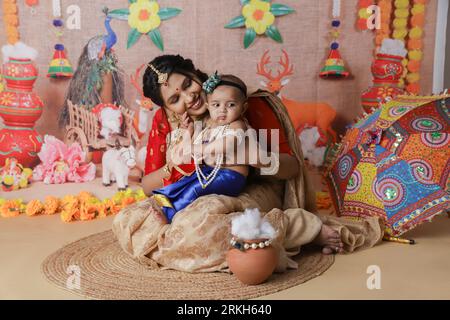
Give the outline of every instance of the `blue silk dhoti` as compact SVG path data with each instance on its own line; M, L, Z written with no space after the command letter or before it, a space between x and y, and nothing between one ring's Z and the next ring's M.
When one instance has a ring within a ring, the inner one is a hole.
M214 180L204 189L198 180L197 176L194 172L192 175L184 177L178 181L174 183L159 189L153 191L154 196L157 201L162 207L163 212L170 223L177 212L183 209L200 197L205 195L216 194L236 197L241 193L245 186L246 180L245 176L233 170L223 168L218 171ZM205 165L201 168L206 177L212 172L213 168ZM161 201L161 197L165 198Z

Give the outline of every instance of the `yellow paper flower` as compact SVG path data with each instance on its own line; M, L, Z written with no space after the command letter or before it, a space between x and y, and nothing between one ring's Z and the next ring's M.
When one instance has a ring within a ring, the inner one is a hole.
M408 54L409 59L412 60L418 61L422 60L423 55L422 51L418 50L410 50Z
M130 13L128 17L128 22L131 28L135 28L141 33L146 34L152 30L156 29L161 24L161 20L158 14L159 10L159 6L156 1L142 0L138 0L130 5L129 9Z
M112 199L105 199L103 202L106 212L107 215L114 215L120 211L121 210L121 206L116 204L115 203Z
M95 219L97 215L98 215L100 210L96 204L89 203L85 203L81 206L80 213L80 220L82 221L86 221Z
M410 83L414 83L419 82L420 78L420 74L418 73L409 73L406 78L409 84Z
M421 39L423 34L423 29L419 27L414 27L410 30L409 35L409 37L412 39Z
M275 16L270 12L271 7L270 3L259 0L251 0L249 4L245 5L242 10L242 14L245 19L245 24L246 28L252 28L259 35L264 34L267 28L273 24L275 20Z
M59 199L53 196L48 196L45 198L44 207L46 216L47 215L52 215L56 213L58 211L59 207Z
M395 3L396 8L402 8L400 9L408 8L409 4L409 0L396 0Z
M81 191L78 195L78 197L77 195L79 201L81 202L90 201L88 200L94 196L89 192L85 191Z
M7 218L11 217L15 217L19 215L24 212L25 212L25 205L23 204L21 199L14 199L12 200L7 200L1 205L0 209L0 213L2 217Z
M396 40L397 39L401 40L405 38L408 34L408 32L406 28L401 28L394 30L393 35L393 36Z
M136 201L138 201L138 202L146 199L147 197L144 192L142 188L141 188L136 191L135 196Z
M41 214L44 210L44 205L38 200L32 200L26 205L26 209L25 212L27 216L33 216Z

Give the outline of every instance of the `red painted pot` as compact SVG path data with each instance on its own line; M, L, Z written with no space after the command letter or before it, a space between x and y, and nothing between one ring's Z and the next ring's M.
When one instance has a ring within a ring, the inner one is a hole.
M377 109L380 105L380 103L384 103L387 98L393 98L398 95L404 94L404 90L398 86L404 69L402 63L403 57L384 54L377 54L376 58L372 64L371 69L373 76L373 86L369 87L366 91L364 91L361 97L363 109L368 113L370 113L372 109Z
M43 109L43 102L32 90L38 74L38 71L32 61L28 59L11 59L3 65L2 75L6 82L6 90L0 93L0 116L3 118L4 126L0 132L0 166L4 165L6 159L12 157L16 158L23 166L32 168L40 162L37 155L41 148L42 142L41 137L34 128L35 123L41 116Z

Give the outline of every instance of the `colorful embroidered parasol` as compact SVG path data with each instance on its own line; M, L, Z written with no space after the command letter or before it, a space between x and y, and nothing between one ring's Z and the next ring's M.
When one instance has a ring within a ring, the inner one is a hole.
M326 174L336 211L342 216L358 217L377 216L382 217L385 222L385 234L391 236L399 236L425 221L430 221L436 215L444 212L449 209L450 134L450 95L425 97L413 96L399 96L383 105L380 109L361 120L348 130L341 143L337 145L331 156L330 165Z

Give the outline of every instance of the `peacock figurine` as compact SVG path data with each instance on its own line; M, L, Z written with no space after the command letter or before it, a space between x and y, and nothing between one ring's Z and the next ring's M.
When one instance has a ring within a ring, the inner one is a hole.
M109 9L105 7L103 10L105 17L104 25L106 29L107 33L102 35L98 35L91 38L85 46L79 58L78 65L70 84L67 92L65 102L60 115L60 125L63 126L67 124L69 117L67 100L75 104L84 106L90 110L98 104L103 102L101 95L103 84L103 78L105 74L111 74L112 78L112 100L118 105L127 106L124 95L124 86L123 71L118 68L118 60L114 52L113 47L117 41L117 37L111 26L112 17L108 15Z
M89 41L88 50L89 48L89 57L92 61L94 59L101 60L104 56L106 52L110 51L117 41L117 36L113 29L112 30L111 23L112 17L108 15L109 10L106 6L103 10L105 17L104 25L107 32L107 34L94 37L93 39Z

